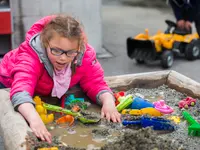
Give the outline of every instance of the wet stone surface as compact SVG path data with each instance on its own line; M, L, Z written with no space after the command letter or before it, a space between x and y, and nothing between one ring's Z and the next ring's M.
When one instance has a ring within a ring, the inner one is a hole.
M177 142L178 141L168 139L164 139L160 137L158 137L156 133L150 128L146 128L136 131L132 130L128 130L124 132L123 136L121 136L118 140L113 143L105 145L101 150L123 150L121 149L128 150L182 150L184 149L182 145Z
M94 136L94 137L99 138L104 138L108 136L110 134L108 129L96 129L92 130L92 132Z

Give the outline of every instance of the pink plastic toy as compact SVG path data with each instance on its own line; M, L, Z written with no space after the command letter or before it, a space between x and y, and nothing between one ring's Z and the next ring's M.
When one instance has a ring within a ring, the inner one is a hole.
M170 114L174 111L173 108L167 105L166 105L164 100L160 100L158 101L157 101L153 103L155 108L156 109L162 113L165 114Z
M196 103L196 99L193 99L192 97L188 97L182 100L178 103L180 109L181 108L186 108L186 109L190 106L194 106Z

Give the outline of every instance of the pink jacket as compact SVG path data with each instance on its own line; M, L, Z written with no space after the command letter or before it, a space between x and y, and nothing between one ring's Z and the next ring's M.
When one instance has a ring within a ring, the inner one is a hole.
M37 46L33 46L34 39L41 31L47 22L48 23L52 17L45 17L40 20L34 24L26 34L26 40L17 48L7 53L2 60L0 64L0 82L6 86L7 88L11 88L11 101L18 101L13 105L16 106L25 102L21 100L23 93L25 97L31 97L31 101L34 94L48 95L51 93L53 86L53 82L50 70L51 70L51 64L45 63L46 59L41 57L40 52L38 52ZM83 55L80 59L80 65L76 69L76 73L72 76L70 84L70 88L79 83L83 91L86 92L90 99L96 102L98 96L102 93L111 91L104 80L104 73L102 68L99 62L97 61L95 51L90 45L86 44L86 49ZM35 41L39 39L38 37Z

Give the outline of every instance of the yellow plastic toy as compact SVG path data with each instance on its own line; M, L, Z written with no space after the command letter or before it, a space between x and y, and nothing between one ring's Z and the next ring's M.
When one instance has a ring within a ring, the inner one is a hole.
M200 54L200 44L199 37L197 33L192 34L192 32L190 31L181 31L176 27L176 23L173 22L169 20L164 21L167 23L168 27L166 31L164 32L158 31L156 35L150 36L149 33L148 29L146 29L144 34L142 33L134 37L131 37L127 38L127 51L128 55L131 59L135 58L137 63L151 62L157 60L161 60L161 64L163 68L168 68L172 66L174 60L173 56L174 52L183 53L188 60L194 60L198 58Z
M154 108L145 108L141 109L125 109L120 113L124 114L128 114L137 116L146 115L154 116L158 117L163 115L163 114L159 112L159 111Z
M53 122L54 118L54 114L47 114L47 110L43 107L43 103L40 97L39 96L35 96L34 99L33 99L36 105L36 107L35 105L36 110L40 116L42 120L44 123L45 124L47 124Z
M166 119L168 119L173 121L177 124L181 123L179 122L181 121L179 116L171 116Z
M53 147L49 148L39 148L36 150L58 150L58 148L56 147Z

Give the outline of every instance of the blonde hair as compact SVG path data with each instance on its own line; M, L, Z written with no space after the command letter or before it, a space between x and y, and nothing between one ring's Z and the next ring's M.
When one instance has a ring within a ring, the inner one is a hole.
M83 27L81 23L77 20L71 16L67 15L56 15L58 16L53 16L49 23L46 24L40 35L41 40L42 44L45 48L47 48L49 44L49 41L54 37L52 36L56 33L61 36L69 39L70 40L78 40L79 42L79 49L82 50L84 49L84 45L87 41L87 39L84 32L83 31Z

